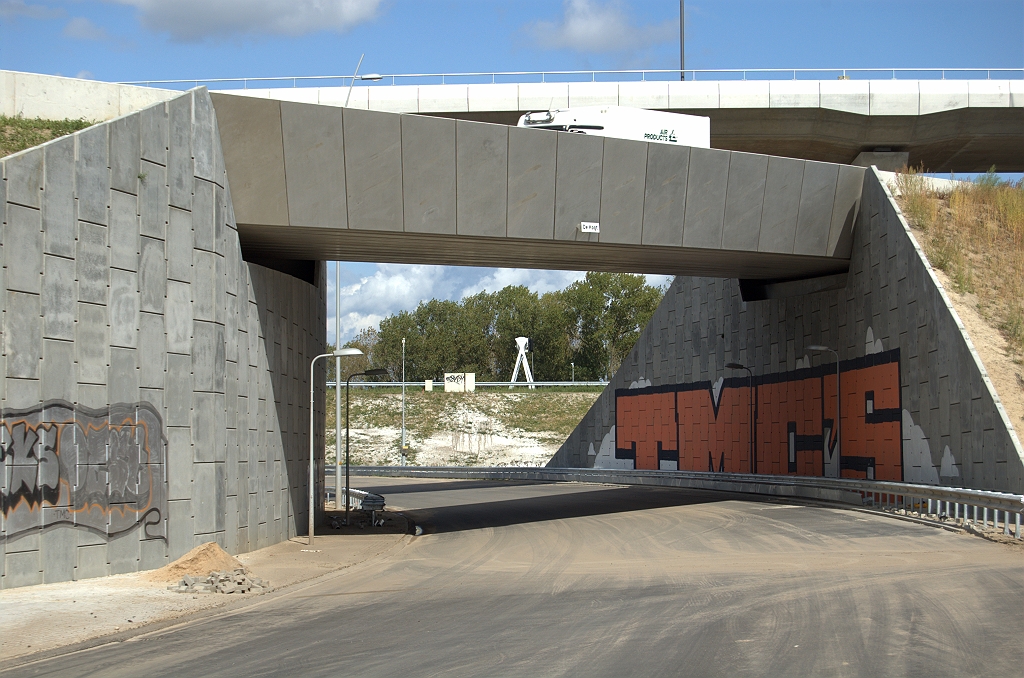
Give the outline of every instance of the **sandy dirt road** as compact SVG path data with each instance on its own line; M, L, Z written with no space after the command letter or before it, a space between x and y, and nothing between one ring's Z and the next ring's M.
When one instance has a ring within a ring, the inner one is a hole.
M767 502L736 495L675 489L591 485L365 478L360 487L386 495L389 505L402 507L424 530L400 549L244 609L209 616L128 640L13 668L2 675L113 676L486 676L1020 676L1020 640L1024 625L1024 549L855 511Z

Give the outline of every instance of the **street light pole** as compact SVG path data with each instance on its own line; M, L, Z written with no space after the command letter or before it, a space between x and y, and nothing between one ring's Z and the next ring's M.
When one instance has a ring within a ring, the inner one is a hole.
M402 421L401 444L401 458L402 466L406 465L406 385L405 360L406 338L402 338Z
M756 421L756 417L755 400L752 370L748 367L739 363L732 362L726 364L726 368L731 369L742 369L748 371L748 383L750 414L750 430L749 434L750 454L750 472L756 475L757 469L755 435Z
M308 545L312 546L314 541L315 523L314 517L315 493L315 462L314 439L314 397L315 391L314 376L315 364L318 359L334 356L339 357L352 354L344 351L356 351L361 354L357 349L347 349L333 351L335 352L318 355L312 359L310 366L310 399L309 418L310 422L309 431L309 485L308 490L309 494L308 501Z
M341 357L337 356L335 360L335 422L335 487L336 509L340 496L341 482L340 478L341 466L340 454L341 450L341 444L339 432L341 415L340 391L339 387L341 370ZM335 262L336 274L336 297L335 309L336 321L335 350L340 349L340 279L340 262Z
M685 33L684 10L684 0L680 0L680 10L679 14L680 20L680 80L685 80Z
M372 369L362 372L350 375L346 381L346 430L345 453L345 519L344 524L349 526L349 521L350 501L349 497L350 477L350 439L349 410L350 402L349 398L350 382L353 377L360 376L381 376L388 373L385 369Z
M838 352L824 345L811 345L806 349L817 352L824 351L830 352L835 356L836 362L837 393L836 432L836 448L837 456L836 463L837 467L835 478L841 475L841 404L840 369L840 361ZM827 440L825 445L828 445Z

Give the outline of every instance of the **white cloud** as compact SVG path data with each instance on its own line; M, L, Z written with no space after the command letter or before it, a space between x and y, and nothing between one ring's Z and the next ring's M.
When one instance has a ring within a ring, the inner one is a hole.
M42 5L28 4L21 0L0 0L0 17L21 17L40 20L56 18L64 15L64 9L53 8Z
M404 310L413 310L420 302L434 298L451 299L457 290L456 277L451 274L451 267L413 265L379 264L371 275L362 276L356 282L341 286L340 318L342 339L349 339L367 326L376 325L386 316ZM329 313L328 324L329 339L333 340L335 327L333 309L335 297L333 276L329 275L328 296Z
M111 47L118 50L128 50L135 46L132 41L111 34L104 28L96 24L86 17L74 17L66 24L62 32L63 36L71 39L106 43ZM90 79L93 75L88 71L83 70L76 77Z
M539 294L562 289L585 277L586 272L544 270L524 269L512 269L500 268L463 288L462 293L463 298L483 291L494 292L502 289L510 285L522 285Z
M603 3L596 0L564 0L564 17L558 22L539 21L529 28L539 46L550 49L568 49L579 52L593 53L628 52L648 47L654 44L676 39L678 35L678 25L670 21L655 25L636 26L630 20L621 1L613 0Z
M143 26L154 31L169 33L172 39L182 42L196 42L206 38L239 34L248 35L281 35L293 37L324 31L344 32L356 25L374 19L383 0L114 0L139 9Z
M84 17L74 17L65 26L62 33L65 37L81 40L96 41L107 41L111 39L110 34L103 28L95 24L90 20Z

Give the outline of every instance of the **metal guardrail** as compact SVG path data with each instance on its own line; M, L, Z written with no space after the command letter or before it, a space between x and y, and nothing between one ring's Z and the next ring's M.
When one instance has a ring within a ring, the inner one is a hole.
M530 480L552 482L574 482L661 486L735 492L811 499L855 505L888 513L961 526L1002 527L1003 533L1021 539L1021 523L1024 510L1024 495L947 487L881 481L793 476L776 476L685 471L663 471L555 468L392 467L352 467L352 473L361 476L416 477L498 480Z
M363 509L373 511L380 511L384 509L385 505L385 498L380 495L363 491L353 488L342 488L342 494L346 495L350 510L359 510ZM335 493L333 488L326 488L325 498L329 501L334 498Z
M676 69L571 70L483 72L420 73L381 75L379 82L385 85L410 84L525 84L531 82L545 83L647 81L678 81L682 73L686 80L723 81L767 80L878 79L911 80L934 79L977 79L983 74L985 79L991 79L994 73L1002 79L1024 78L1024 68L926 68L846 69L824 68L820 69L687 69L683 71ZM322 75L318 76L300 76L219 78L131 81L116 84L147 86L185 85L195 87L205 84L217 85L238 84L243 89L277 87L347 86L353 83L353 75ZM367 83L366 79L355 79Z
M599 381L550 381L542 382L538 381L533 383L523 382L475 382L476 387L496 388L501 387L509 388L510 386L520 388L533 386L542 387L606 387L609 382ZM370 388L399 387L403 386L403 382L351 382L351 388ZM424 381L404 382L405 387L424 387ZM439 391L443 391L443 381L434 380L434 387ZM327 388L335 388L336 382L326 381Z

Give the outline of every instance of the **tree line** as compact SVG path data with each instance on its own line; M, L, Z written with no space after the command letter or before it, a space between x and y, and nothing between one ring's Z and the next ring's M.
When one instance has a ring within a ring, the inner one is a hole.
M665 290L649 285L643 275L593 272L564 289L539 295L524 286L508 286L494 293L484 292L455 301L433 299L420 303L417 308L385 317L377 327L365 328L344 346L363 349L366 358L344 359L341 378L371 368L386 368L390 380L402 380L402 338L406 339L405 362L406 381L440 380L445 372L475 372L478 381L509 381L518 353L514 338L522 335L530 338L529 357L536 381L563 381L572 378L574 364L576 381L608 379L634 345L663 296ZM329 379L334 380L334 361L328 360Z

